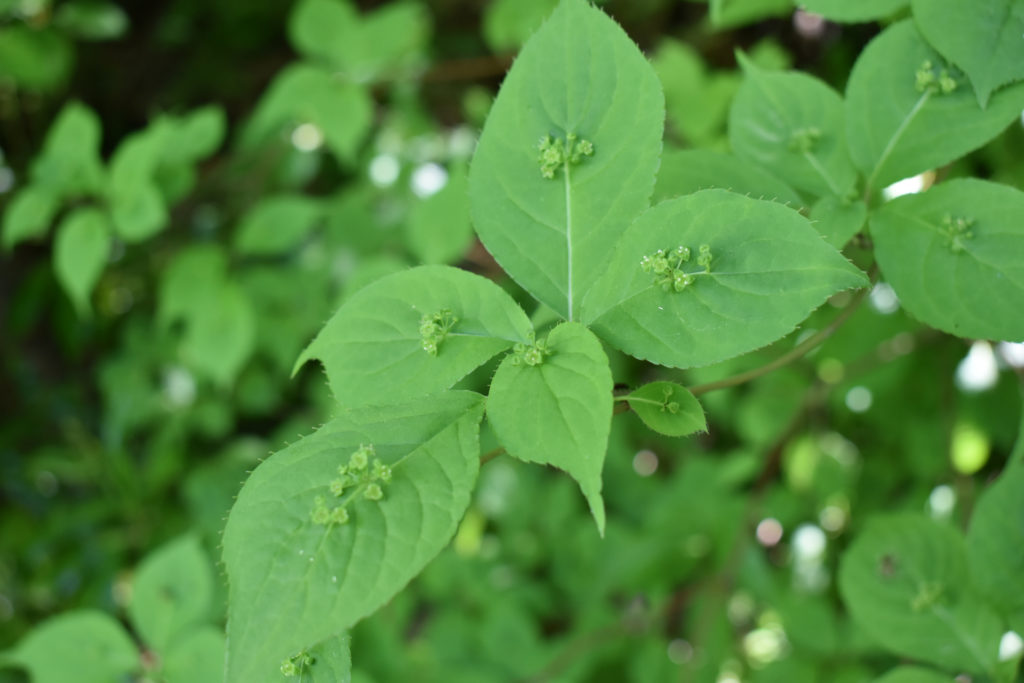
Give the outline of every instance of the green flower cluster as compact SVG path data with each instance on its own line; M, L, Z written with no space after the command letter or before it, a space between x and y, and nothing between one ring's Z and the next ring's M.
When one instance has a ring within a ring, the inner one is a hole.
M683 266L691 260L691 250L684 246L679 246L674 249L667 251L661 248L652 254L643 257L640 264L642 271L653 274L655 284L659 285L665 292L673 291L680 292L693 283L696 273L686 273ZM712 260L712 253L709 245L705 244L700 246L697 264L703 267L705 273L709 273Z
M808 153L814 150L822 135L821 130L816 127L811 127L807 128L801 128L792 132L788 141L788 149L794 152L801 153Z
M575 133L569 133L565 140L546 135L540 140L538 147L539 154L538 159L541 169L541 174L544 178L553 179L557 170L567 163L574 165L579 164L583 158L592 156L594 152L594 145L586 139L578 139Z
M423 350L433 356L437 356L440 345L446 338L449 332L458 320L450 309L443 309L436 314L425 314L421 319L419 331Z
M546 357L550 356L552 352L547 345L545 341L537 341L531 344L526 344L518 343L514 345L513 350L514 355L510 362L514 365L526 365L534 367L543 364Z
M329 487L330 493L336 498L343 496L348 489L359 488L364 499L379 502L383 497L382 485L390 482L392 478L392 469L376 457L374 447L370 445L361 445L350 457L348 463L338 466L339 476L330 482ZM350 516L347 509L348 499L338 506L331 508L324 496L316 496L310 520L319 525L342 525L348 523Z
M931 60L925 60L918 69L915 74L915 86L917 91L923 93L927 91L945 94L951 93L957 89L958 85L957 81L952 77L948 69L943 68L939 69L934 66Z
M305 668L311 666L315 663L315 659L307 652L303 651L284 660L281 665L280 670L283 675L287 677L294 677L300 675Z
M958 253L965 249L964 242L975 237L972 228L975 223L974 219L962 217L954 217L947 213L943 218L943 229L942 233L946 240L946 244L953 252Z

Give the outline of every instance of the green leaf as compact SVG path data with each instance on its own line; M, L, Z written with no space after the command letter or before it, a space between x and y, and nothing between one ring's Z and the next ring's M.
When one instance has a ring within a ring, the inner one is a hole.
M160 653L170 652L175 642L205 620L211 606L214 586L211 565L196 536L186 534L148 554L138 568L133 580L129 614L138 633L153 650Z
M506 292L486 278L447 266L422 266L384 277L361 289L347 300L298 359L296 369L312 357L321 360L336 399L343 405L382 404L444 390L495 355L516 343L527 343L533 333L527 316ZM439 331L436 337L436 355L426 350L423 324L435 316L443 316L446 310L451 325L446 335Z
M751 23L769 17L787 15L792 13L793 8L790 0L710 0L709 5L711 23L715 28L724 29Z
M11 653L11 660L29 670L33 683L106 683L127 678L141 668L138 653L132 641L124 629L113 617L97 610L75 610L49 619L35 626Z
M999 640L1003 630L998 617L968 591L967 557L963 539L955 529L918 515L904 514L877 516L870 520L842 558L839 573L839 586L844 602L857 624L880 645L894 653L953 669L963 669L973 673L989 673L995 665Z
M166 164L192 164L216 152L225 137L227 125L226 116L222 108L214 105L199 108L182 117L168 119L169 129L160 160Z
M21 22L0 28L0 72L20 87L31 91L50 92L58 90L65 82L70 74L75 61L74 44L58 31L46 28L39 30Z
M974 95L963 77L950 68L947 75L957 83L954 91L943 94L937 81L918 89L918 75L938 79L946 67L942 57L925 42L910 19L891 26L869 43L854 65L846 90L846 139L854 162L866 177L869 190L876 190L896 181L948 163L979 147L996 136L1019 116L1024 106L1024 85L1013 86L994 94L986 110L980 109Z
M342 162L351 164L372 124L373 114L373 103L365 87L337 79L330 70L299 62L282 70L265 92L252 117L242 132L241 143L244 147L252 148L295 127L307 123L317 126L322 132L329 149Z
M396 2L388 4L373 12L360 16L351 2L335 0L304 0L294 9L289 22L289 35L293 44L302 53L326 61L348 78L357 82L367 82L403 71L416 63L429 38L430 32L430 17L424 6L414 2Z
M802 72L774 72L761 69L740 53L738 57L744 72L744 80L733 102L729 119L729 138L736 155L757 163L786 180L798 189L818 195L844 195L853 189L858 174L849 157L844 139L843 108L842 97L823 82Z
M521 460L553 465L565 471L577 481L587 500L602 537L605 523L601 476L607 446L612 410L612 378L607 358L599 340L581 324L568 322L555 326L544 343L525 348L521 347L503 359L493 378L487 404L488 419L498 438L509 454Z
M630 407L648 427L657 432L669 436L685 436L698 431L708 431L703 409L696 397L681 385L665 381L656 381L642 386L625 397Z
M424 264L457 263L466 253L473 242L473 230L469 215L468 182L464 169L457 168L452 171L446 186L437 193L415 204L410 212L407 236L407 243L410 250Z
M159 189L149 182L138 182L122 188L111 197L111 207L113 224L119 236L127 243L139 243L152 237L164 229L168 223L169 215Z
M57 278L74 305L79 315L85 317L91 314L90 296L109 259L112 241L111 232L106 216L98 209L87 207L77 209L62 221L55 236L53 252L54 267Z
M549 15L558 3L558 0L494 0L485 7L483 21L483 36L491 50L497 52L511 52L520 48Z
M59 201L47 188L34 185L29 185L15 195L6 208L4 215L3 230L3 243L6 248L10 249L20 242L44 236L59 208Z
M401 405L346 411L317 431L264 461L246 482L230 515L224 535L224 557L230 584L228 635L227 683L274 680L282 661L340 633L380 607L411 580L450 541L467 506L479 466L478 428L483 408L481 396L467 392L448 392ZM392 468L393 480L382 484L382 500L366 500L366 485L354 485L339 499L331 494L330 485L356 450L371 443L378 459ZM321 495L333 507L347 506L349 521L343 524L316 524L312 516Z
M197 301L206 297L210 291L216 290L227 277L227 255L221 246L216 244L199 244L180 250L162 273L159 284L156 317L158 325L165 328L177 320L187 317Z
M968 558L974 587L1002 612L1007 614L1017 611L1024 611L1024 593L1020 590L1024 583L1024 465L1010 465L995 483L981 495L974 510L967 535Z
M884 19L891 16L908 5L911 0L857 0L853 3L848 0L800 0L799 5L807 11L819 14L832 21L850 23L856 23Z
M828 243L837 249L842 249L865 225L868 215L867 205L861 200L850 200L832 196L821 198L811 209L809 217L813 226L825 238Z
M238 283L225 281L212 290L204 293L201 299L193 301L186 322L186 329L181 345L181 354L184 361L198 372L224 387L231 384L251 355L255 345L256 323L252 303Z
M907 310L926 324L962 337L1024 341L1024 325L1019 304L1024 298L1024 193L1014 188L975 179L957 179L940 184L921 194L906 195L884 205L870 220L878 265Z
M578 317L580 301L605 267L610 246L648 204L658 164L664 116L663 96L655 73L638 48L612 19L582 0L563 0L553 14L526 44L505 79L486 122L470 170L471 213L479 237L505 270L535 297L569 320ZM579 155L579 163L549 164L547 178L542 173L537 141L544 139L563 145L570 134L592 144L592 156Z
M866 276L824 242L808 221L795 211L773 202L756 200L722 190L707 190L661 203L643 214L622 238L605 273L584 302L583 320L606 340L630 355L664 365L684 368L711 364L761 347L783 337L831 295L845 289L867 286ZM692 276L692 282L681 291L664 291L658 275L643 270L641 261L659 250L668 251L687 247L693 255L681 270ZM696 262L702 245L710 246L710 273Z
M222 683L226 644L224 634L218 629L211 626L201 626L182 633L169 649L161 653L162 665L161 672L165 683Z
M126 13L114 3L101 0L81 0L77 2L66 2L56 6L53 21L56 26L84 40L100 41L115 39L124 35L129 27L129 19Z
M741 82L740 75L733 71L716 73L709 73L700 53L688 44L671 38L665 38L659 44L653 63L664 90L668 121L690 145L712 144L724 137L725 125L731 101Z
M1024 0L991 0L977 4L960 2L956 0L913 0L913 12L918 28L931 45L948 60L966 73L974 87L979 105L985 108L993 91L1005 84L1024 79Z
M936 671L919 667L903 666L891 670L884 675L874 680L874 683L950 683L951 679L948 674L942 674Z
M89 107L77 102L72 102L64 106L47 133L42 152L32 165L30 174L34 185L44 187L57 197L69 198L87 194L97 194L101 191L104 180L104 171L100 155L100 149L102 130L99 118Z
M237 252L248 255L271 255L287 253L301 245L322 216L322 207L317 200L300 195L278 195L261 199L247 212L234 236L234 247Z
M666 149L663 154L654 193L653 201L657 202L682 195L690 194L704 189L719 188L758 199L772 200L796 209L805 203L800 196L785 182L755 164L728 154L711 150L684 150Z
M351 683L351 637L346 634L326 639L307 651L314 662L303 670L299 680L310 683Z

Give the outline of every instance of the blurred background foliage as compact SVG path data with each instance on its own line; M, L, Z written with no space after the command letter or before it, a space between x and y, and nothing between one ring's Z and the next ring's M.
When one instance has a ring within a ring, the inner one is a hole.
M311 366L290 377L297 354L347 295L376 278L417 263L450 263L490 276L527 301L473 238L466 202L466 168L489 105L519 45L553 6L553 0L304 0L0 0L0 202L4 217L0 299L0 651L49 618L77 608L98 608L123 622L141 655L126 670L158 680L202 680L197 673L179 674L145 613L146 564L176 548L199 560L166 580L186 590L209 584L209 596L176 628L193 631L223 624L224 588L216 561L223 518L247 471L261 458L324 422L334 408L323 375ZM658 438L629 413L616 417L604 478L609 515L607 538L600 540L571 481L555 472L498 457L483 468L474 502L453 543L413 584L352 633L355 679L365 681L633 680L866 682L895 662L854 627L838 599L834 578L838 555L867 517L877 511L914 510L963 527L979 492L1007 461L1019 428L1022 346L966 342L931 331L905 315L884 283L838 334L807 358L749 384L703 395L711 432L688 440ZM791 0L610 0L602 3L651 58L667 94L666 153L657 193L662 198L698 189L686 149L725 150L728 107L740 81L736 49L767 69L803 68L841 89L854 59L881 24L839 25L795 9ZM985 177L1024 187L1024 129L1016 124L994 142L941 173ZM800 332L768 349L712 367L661 376L692 386L763 364L794 344ZM617 383L631 387L655 377L650 367L609 349ZM493 364L463 382L468 388L485 388ZM829 304L803 327L817 329L834 315ZM22 672L3 670L0 681L23 680Z

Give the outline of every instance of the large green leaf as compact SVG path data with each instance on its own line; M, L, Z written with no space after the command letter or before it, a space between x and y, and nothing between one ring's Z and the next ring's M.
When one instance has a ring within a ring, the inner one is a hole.
M76 610L47 620L35 626L9 655L11 660L29 670L33 683L105 683L126 679L141 668L139 655L133 642L118 621L106 613L95 610Z
M913 0L914 17L920 30L931 44L948 60L965 71L974 87L980 106L985 107L993 91L1004 84L1024 79L1024 0L988 0L976 3L967 3L960 0Z
M1024 299L1024 193L1014 188L975 179L958 179L937 185L925 193L903 196L885 205L872 216L870 224L878 263L908 311L925 323L958 336L1024 341L1024 319L1020 312L1020 304Z
M796 4L810 12L819 14L833 21L850 23L871 21L891 16L908 5L910 0L856 0L852 2L848 0L799 0Z
M955 529L913 513L873 517L843 556L839 572L839 586L844 602L858 625L880 645L895 653L949 668L966 670L975 673L989 673L996 663L999 640L1003 630L998 617L968 590L969 584L966 551L963 539Z
M104 171L100 157L100 149L102 128L98 116L86 106L77 102L71 102L62 109L47 134L42 152L32 164L31 176L35 184L46 187L54 195L67 197L100 192L104 179Z
M627 353L665 366L686 367L706 365L762 347L784 336L831 295L844 289L866 286L868 278L826 243L801 214L774 202L756 200L722 190L707 190L661 203L642 215L622 238L605 273L585 301L583 319L605 339ZM660 250L671 251L681 247L690 250L692 257L680 270L693 279L679 292L671 286L665 292L660 276L642 269L642 260ZM709 272L696 263L702 245L709 246L711 259Z
M57 230L53 250L54 268L59 282L72 301L79 315L86 316L91 313L90 296L109 259L112 241L111 230L107 217L97 208L85 207L77 209L63 220Z
M401 405L346 411L325 426L264 461L244 485L231 512L224 535L224 559L230 584L227 683L275 680L282 662L345 630L381 606L412 579L449 542L468 504L479 466L478 430L484 398L469 392L448 392ZM337 499L332 493L332 481L339 479L340 464L355 469L356 453L371 445L375 454L362 472L375 472L374 459L391 468L390 481L379 479L380 500L373 500L369 483L351 485ZM318 523L317 510L327 507L347 512L348 521L336 523Z
M980 498L974 510L967 536L968 554L972 578L976 588L1005 614L1024 610L1024 553L1024 465L1015 464L1008 467L1001 476Z
M137 570L133 582L129 612L136 630L150 647L160 653L167 653L175 640L205 620L210 609L213 596L214 585L211 565L196 536L185 535L159 548L146 557Z
M842 98L824 82L801 72L777 72L764 70L740 55L740 62L744 71L744 80L733 102L729 119L729 138L736 155L758 163L798 188L819 195L846 195L853 187L858 174L849 157L844 139L843 109Z
M488 279L448 266L422 266L383 277L355 293L347 300L298 359L296 368L313 357L322 361L333 393L341 405L380 404L448 389L468 373L512 344L529 342L533 330L526 315L506 292ZM423 327L430 327L435 319L437 324L432 333ZM433 352L426 346L433 339Z
M525 461L553 465L565 471L580 484L602 536L605 524L601 476L610 428L613 383L608 361L600 342L592 333L580 324L567 322L555 327L544 342L516 350L503 360L493 378L487 404L488 419L500 441L512 456Z
M506 78L490 112L470 169L471 216L482 242L509 274L534 296L569 320L578 317L581 299L603 269L612 243L648 204L658 164L664 117L664 101L656 75L638 48L612 19L582 0L563 0L552 15L526 44ZM556 146L570 144L578 154L560 154L551 148L544 176L539 158L539 139ZM588 157L585 142L592 144Z
M846 138L854 162L866 176L869 189L876 190L900 179L946 164L975 149L994 137L1019 116L1024 106L1024 85L1011 86L992 97L987 109L982 110L964 78L949 68L946 75L957 85L952 92L943 93L940 84L945 62L940 55L925 42L911 19L889 27L866 47L855 64L846 91Z
M15 195L6 206L3 222L3 245L9 249L22 241L44 236L49 229L51 223L59 208L59 200L50 190L43 186L29 185Z
M874 683L950 683L951 679L948 674L942 674L934 670L918 667L902 666L891 670L884 675L874 680Z
M785 182L756 164L729 154L705 149L687 150L666 149L663 154L653 198L656 202L705 189L720 188L759 199L771 200L797 208L804 204L802 198Z

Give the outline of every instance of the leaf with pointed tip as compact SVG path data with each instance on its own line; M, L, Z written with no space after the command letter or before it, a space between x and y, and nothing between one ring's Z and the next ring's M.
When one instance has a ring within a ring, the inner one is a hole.
M569 320L578 317L580 302L607 262L610 246L648 204L658 165L664 117L664 102L657 76L637 46L607 15L582 0L565 0L526 44L505 79L486 122L470 170L471 215L480 240L503 267L525 290ZM549 178L542 176L537 141L549 135L563 142L570 133L593 144L593 153L576 164L562 163Z
M631 355L663 365L685 368L711 364L767 345L784 336L835 292L868 285L867 277L825 242L801 214L774 202L756 200L722 190L707 190L661 203L643 214L622 238L605 273L584 302L583 321L613 345ZM641 260L660 249L690 248L693 256L685 269L695 280L682 291L663 291L655 276L641 269ZM708 244L713 258L709 273L696 264L698 249Z
M800 0L799 5L804 9L810 12L821 15L832 21L848 23L857 23L883 19L891 16L908 5L911 0L857 0L853 3L849 0Z
M296 369L313 357L322 361L335 398L343 405L382 404L448 389L472 370L514 344L529 342L532 328L524 312L504 290L487 278L447 266L422 266L386 276L361 289L347 300L298 359ZM448 310L454 318L454 324L433 355L424 349L421 329L422 319Z
M668 436L684 436L700 431L707 431L707 424L703 409L694 395L684 387L675 383L664 381L656 381L645 385L628 394L625 398L631 408L650 429Z
M58 280L73 303L79 315L87 316L91 313L90 296L108 261L112 242L111 231L107 218L98 208L85 207L77 209L63 220L57 230L53 250L54 267Z
M1024 84L1012 86L995 94L984 111L978 106L976 97L961 76L957 89L948 94L917 88L916 74L927 61L937 70L944 62L942 57L926 43L910 19L889 27L869 43L855 63L846 90L846 139L854 162L866 177L869 190L876 190L896 181L948 163L979 147L996 136L1018 117L1024 105Z
M809 217L813 226L824 237L828 243L837 249L842 249L865 225L868 215L867 205L861 200L848 200L833 196L828 196L821 199L812 206Z
M149 647L165 655L174 641L205 620L213 599L214 583L211 565L196 536L186 535L166 544L147 556L137 569L133 582L129 610L134 626Z
M385 603L408 583L451 539L468 504L479 466L478 432L484 397L470 392L454 391L399 405L345 411L319 430L275 454L258 466L240 492L224 530L224 558L229 580L227 683L270 680L283 660L345 631ZM392 480L382 485L384 497L378 501L364 499L358 486L336 500L328 487L354 451L365 444L372 444L377 458L392 469ZM348 506L350 520L343 525L318 525L310 518L318 495Z
M744 80L733 102L729 119L729 139L737 155L755 162L786 180L796 188L818 195L844 195L852 189L858 176L845 146L842 97L823 82L801 72L774 72L761 69L740 53L739 60L744 72Z
M921 194L905 195L882 206L871 218L870 228L880 269L908 311L928 325L961 337L1024 341L1024 318L1020 313L1020 302L1024 300L1024 193L1011 187L976 179L957 179L940 184ZM957 229L955 223L962 220L967 222Z
M962 537L955 529L919 515L903 513L872 518L842 557L839 572L839 586L842 597L854 620L871 638L891 652L952 669L964 669L973 673L989 673L995 664L999 640L1003 631L999 618L969 590L966 550Z
M706 189L719 188L758 199L770 200L795 208L803 206L804 202L800 195L781 179L754 163L726 153L705 149L680 150L667 148L663 153L653 197L654 203Z
M98 116L89 107L77 102L69 102L61 111L47 133L42 152L32 164L31 175L33 183L46 189L55 196L66 198L87 194L97 194L101 191L104 180L104 170L100 155L102 127Z
M129 679L130 675L141 668L139 654L132 640L118 621L103 611L83 609L65 613L40 623L28 633L8 655L9 660L29 670L33 683L108 683L112 681Z
M607 358L599 340L588 329L577 323L566 322L555 327L545 341L549 354L537 365L526 364L516 352L503 359L493 378L487 403L488 419L500 441L510 455L524 461L553 465L565 471L577 481L586 498L601 534L605 525L601 475L610 429L613 381Z
M307 196L286 194L262 198L249 210L243 219L234 237L234 247L239 253L251 255L270 255L286 253L299 246L314 227L322 214L322 208L318 201Z
M3 245L9 250L22 241L44 236L49 229L51 223L59 208L58 199L45 187L30 185L16 194L9 202L4 213L3 228Z
M996 482L981 495L974 510L967 535L968 557L974 586L1004 614L1024 611L1024 593L1021 589L1024 584L1024 464L1011 464Z
M979 105L985 108L992 92L1003 85L1024 79L1024 0L989 0L977 3L968 3L961 0L912 0L913 12L918 28L932 46L953 64L965 71L974 87Z

